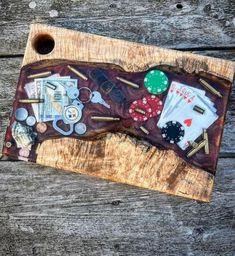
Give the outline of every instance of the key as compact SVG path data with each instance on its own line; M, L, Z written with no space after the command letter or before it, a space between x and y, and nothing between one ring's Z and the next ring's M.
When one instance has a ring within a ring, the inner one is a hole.
M104 101L104 100L101 95L101 93L97 91L93 91L92 94L91 102L93 103L97 103L101 104L107 108L110 108L110 105Z

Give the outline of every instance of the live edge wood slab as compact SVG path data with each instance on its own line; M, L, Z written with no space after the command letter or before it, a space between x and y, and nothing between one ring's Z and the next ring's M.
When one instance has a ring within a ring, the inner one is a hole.
M102 130L90 140L83 140L67 137L46 139L41 141L37 148L36 162L40 164L90 175L115 181L156 190L207 202L210 200L213 186L216 165L221 138L228 98L234 74L234 67L232 62L164 49L109 38L42 25L34 24L31 28L22 66L22 70L33 65L35 70L39 70L47 64L56 63L61 65L63 61L99 64L115 65L127 72L141 72L157 66L161 67L168 66L177 71L182 71L192 76L202 74L213 80L218 78L224 95L222 107L223 111L218 122L219 132L215 133L213 143L216 147L214 158L214 168L205 170L204 165L193 165L181 157L172 148L164 149L156 147L124 133L109 133L109 130ZM53 39L55 43L54 48L49 54L39 54L37 50L37 43L46 39ZM9 150L4 147L3 154L10 155Z

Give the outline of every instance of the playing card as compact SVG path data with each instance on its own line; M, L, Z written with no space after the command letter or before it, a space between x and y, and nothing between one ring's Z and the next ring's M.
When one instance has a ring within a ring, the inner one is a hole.
M196 95L196 92L203 96L204 92L201 90L197 89L194 91L195 88L176 82L173 81L169 89L168 94L165 101L161 116L157 125L161 128L167 121L165 120L172 120L168 118L175 114L174 113L178 111L178 108L182 109L184 104L186 104L192 101Z
M157 124L158 127L161 128L168 122L173 120L179 122L183 127L185 132L184 137L179 143L177 143L180 148L184 150L189 146L189 142L197 139L202 133L204 128L205 130L216 121L218 117L216 113L216 109L213 102L205 95L206 93L205 91L173 81L169 89L164 105L161 116ZM193 110L194 106L198 106L204 110L203 114L197 112Z
M184 150L189 146L189 141L194 141L202 134L203 130L203 129L207 129L209 127L218 119L218 115L213 111L211 110L210 106L205 103L200 96L197 96L193 102L189 104L185 105L181 112L180 110L176 116L175 114L175 120L181 123L185 129L185 133L184 137L178 144L179 147ZM204 113L202 114L199 113L193 110L194 105L201 107L200 108L204 109Z

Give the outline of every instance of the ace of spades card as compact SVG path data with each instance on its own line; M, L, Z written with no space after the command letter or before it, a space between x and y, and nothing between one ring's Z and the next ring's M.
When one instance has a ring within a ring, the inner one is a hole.
M184 137L176 144L184 151L189 145L189 143L194 141L203 133L203 129L206 129L212 125L218 118L213 102L205 95L205 91L177 82L173 81L169 89L165 102L161 116L157 124L158 127L161 128L169 121L177 121L183 126L184 130ZM195 106L196 106L204 110L203 114L193 110Z

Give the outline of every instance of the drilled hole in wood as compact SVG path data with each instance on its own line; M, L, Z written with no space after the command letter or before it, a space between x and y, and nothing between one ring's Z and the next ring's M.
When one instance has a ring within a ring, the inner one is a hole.
M177 10L178 9L182 9L183 7L183 5L179 3L177 4L176 5Z
M55 43L54 39L49 35L47 34L41 34L37 36L36 37L33 42L33 47L37 53L45 55L45 54L49 54L54 49Z

